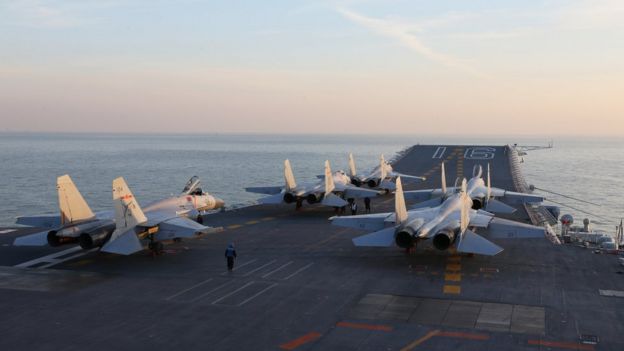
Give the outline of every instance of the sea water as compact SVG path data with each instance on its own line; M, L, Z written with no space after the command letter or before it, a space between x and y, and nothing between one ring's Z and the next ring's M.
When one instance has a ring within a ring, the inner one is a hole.
M70 175L94 211L109 210L112 204L111 181L122 175L141 204L145 204L169 196L179 194L187 180L195 174L201 178L204 190L224 199L229 206L240 206L252 203L262 195L244 192L246 186L283 185L283 159L290 159L297 182L315 181L317 175L322 174L324 161L329 159L334 170L348 168L348 152L354 153L359 171L366 171L377 165L381 153L389 160L398 152L415 144L495 144L544 145L550 140L521 137L470 137L399 135L275 135L241 134L172 135L0 133L0 226L12 226L16 216L58 212L55 178L66 173ZM562 213L572 213L579 223L586 217L592 219L597 228L611 232L624 213L623 191L624 187L624 142L617 139L562 138L554 140L554 148L529 152L521 166L527 182L541 188L601 204L597 206L547 193L546 197L571 207L562 207Z

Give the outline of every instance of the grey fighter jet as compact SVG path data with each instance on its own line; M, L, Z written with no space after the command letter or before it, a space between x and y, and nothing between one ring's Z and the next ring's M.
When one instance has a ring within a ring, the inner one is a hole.
M423 181L427 179L424 177L404 174L394 171L391 165L385 160L384 155L380 155L380 163L367 174L358 174L356 168L355 162L352 152L349 155L349 174L351 181L351 183L359 187L366 184L369 188L380 189L384 190L388 192L395 190L396 187L395 182L396 178L400 176L405 180L406 179L417 181Z
M421 241L430 240L435 248L443 251L455 246L457 252L485 255L496 255L504 249L476 233L473 228L482 228L490 237L507 238L539 238L545 236L545 228L520 223L513 221L496 218L491 213L472 209L472 201L467 192L467 181L463 179L460 191L448 197L438 206L407 211L400 178L397 178L395 198L395 212L342 217L330 217L333 225L369 230L374 232L353 239L355 246L389 247L395 244L399 247L409 249L414 247Z
M472 200L472 209L477 210L483 209L487 211L502 214L510 214L517 210L508 204L536 203L540 203L544 201L544 197L538 195L509 191L504 189L492 187L491 183L490 168L488 163L487 170L487 183L483 178L483 171L481 165L475 166L473 170L473 176L467 183L467 194ZM446 180L444 162L441 165L441 188L437 189L431 189L407 191L404 192L405 199L409 201L417 201L419 203L411 207L412 209L436 206L443 202L445 198L460 190L458 187L446 187Z
M284 170L285 186L253 187L246 187L246 191L251 192L272 195L267 197L259 199L258 202L264 204L296 203L296 207L300 208L304 200L311 204L319 203L323 205L334 207L342 207L349 203L343 199L372 198L381 195L382 192L370 189L362 189L352 185L348 176L340 171L332 173L330 166L329 161L325 161L325 172L321 180L315 183L301 184L296 183L289 160L284 160Z
M194 237L199 233L217 232L219 228L206 227L188 218L200 218L203 211L224 207L223 200L203 192L198 178L194 177L188 182L181 195L158 201L147 206L143 212L122 178L115 179L113 183L113 199L116 210L93 213L68 174L57 178L57 185L60 214L18 217L17 224L43 228L48 228L44 231L16 238L14 242L15 246L58 246L64 244L78 243L83 249L101 247L102 251L127 255L144 249L138 239L149 239L149 248L155 251L162 251L162 240ZM130 235L123 236L124 241L115 242L128 232L133 232L137 240L126 239Z

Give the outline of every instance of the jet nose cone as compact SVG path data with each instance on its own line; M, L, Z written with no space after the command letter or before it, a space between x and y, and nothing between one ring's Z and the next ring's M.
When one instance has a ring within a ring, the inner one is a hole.
M226 205L225 204L224 200L215 197L215 208L222 208Z

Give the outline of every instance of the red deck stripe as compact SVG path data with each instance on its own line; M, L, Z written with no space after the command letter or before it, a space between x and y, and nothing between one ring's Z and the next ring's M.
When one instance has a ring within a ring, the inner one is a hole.
M287 350L293 350L302 345L313 341L321 337L321 334L316 332L311 332L309 333L289 342L278 346L282 349Z
M369 330L383 331L387 331L388 332L393 330L394 329L390 326L382 325L376 325L360 323L342 322L335 324L340 327Z
M452 332L442 331L444 332L440 332L435 336L441 337L445 337L458 338L474 340L489 340L490 336L486 334L462 333L464 332Z
M535 345L542 346L559 348L577 350L590 351L594 351L595 349L593 345L587 345L578 343L570 342L563 342L549 341L532 339L527 341L529 345Z

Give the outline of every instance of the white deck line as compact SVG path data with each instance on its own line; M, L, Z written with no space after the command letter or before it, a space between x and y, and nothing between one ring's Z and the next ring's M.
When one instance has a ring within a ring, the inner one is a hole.
M250 271L243 275L244 276L248 276L259 270L268 266L277 261L275 260L273 260L269 262L251 271Z
M235 281L229 281L216 287L203 294L202 294L191 300L190 301L190 302L194 302L199 300L216 291L234 282Z
M257 293L240 303L236 306L241 306L255 298L259 296L270 289L276 286L278 284L276 283L275 283L271 285Z
M289 262L268 273L262 276L262 278L265 278L277 272L293 263L295 261L289 261Z
M284 280L287 280L301 272L305 270L314 264L315 263L311 263L301 268L290 275L284 278Z
M232 271L236 271L238 269L254 262L258 260L259 259L254 259L252 260L247 262L243 264L239 265L235 267L234 267ZM221 275L225 275L229 273L231 271L226 271L222 273L221 274Z
M75 246L68 249L58 252L45 256L25 262L15 265L14 267L22 268L26 268L44 262L53 262L57 260L57 257L63 256L68 254L82 250L81 246Z
M254 281L251 281L243 286L231 292L212 302L213 305L218 303L218 302L223 300L227 298L253 284L254 284Z
M197 284L192 286L166 298L166 300L169 300L173 298L183 294L191 290L200 286L213 280L213 278L209 278L209 279L203 281Z

